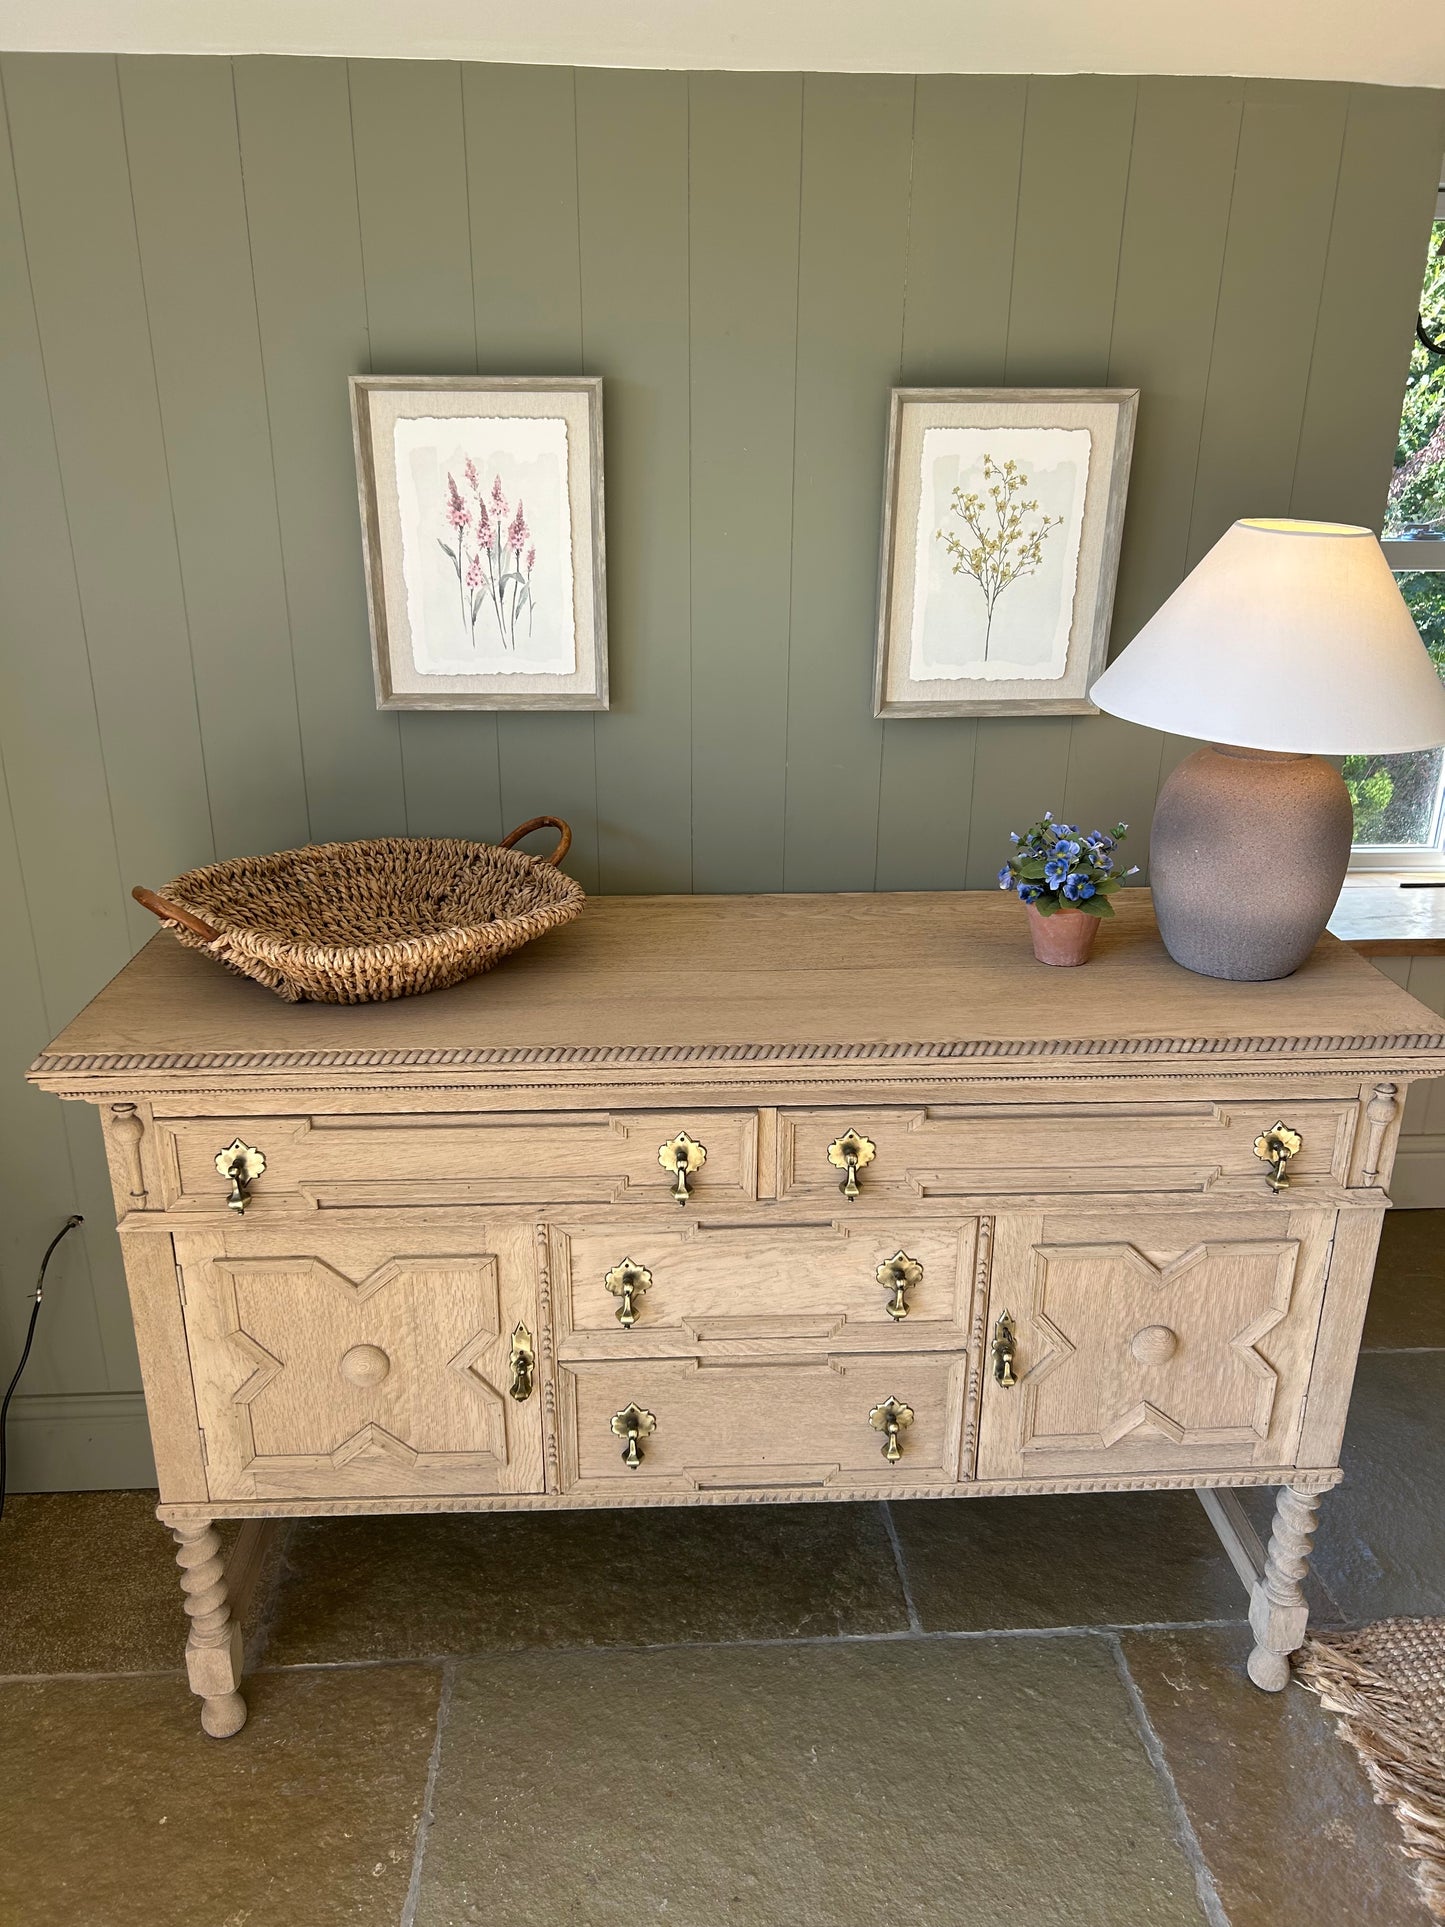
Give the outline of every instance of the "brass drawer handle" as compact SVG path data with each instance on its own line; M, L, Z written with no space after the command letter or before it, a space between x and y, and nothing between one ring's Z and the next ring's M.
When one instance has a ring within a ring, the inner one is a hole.
M532 1395L535 1381L535 1356L532 1336L525 1326L519 1323L513 1333L509 1355L510 1375L508 1388L509 1396L517 1402L524 1402Z
M1014 1324L1009 1313L1005 1310L996 1322L991 1347L992 1369L996 1381L1002 1388L1010 1388L1017 1383L1015 1371L1016 1347L1016 1334Z
M675 1174L676 1181L672 1189L673 1198L681 1206L685 1206L689 1199L688 1176L701 1168L707 1157L707 1149L684 1132L659 1147L658 1160L662 1168Z
M1255 1155L1270 1167L1267 1182L1276 1194L1289 1186L1288 1164L1302 1149L1302 1136L1281 1122L1277 1123L1255 1139L1253 1147Z
M214 1162L219 1174L230 1181L230 1189L226 1201L229 1208L241 1214L247 1207L249 1186L266 1170L266 1158L259 1149L247 1145L237 1137L231 1144L217 1153Z
M622 1458L624 1465L631 1469L638 1469L643 1457L640 1440L653 1434L656 1429L656 1417L651 1413L633 1403L612 1417L610 1428L614 1435L625 1442Z
M622 1300L615 1313L618 1322L625 1327L630 1327L636 1322L637 1314L633 1301L650 1288L653 1281L652 1273L645 1267L637 1265L630 1257L626 1257L607 1273L603 1281L606 1289Z
M857 1173L873 1161L877 1148L869 1139L850 1129L829 1145L827 1154L830 1164L844 1171L845 1175L839 1186L845 1197L852 1201L860 1195Z
M886 1401L869 1410L869 1424L877 1431L886 1434L882 1455L891 1463L897 1463L902 1455L899 1433L913 1424L915 1415L911 1407L891 1396Z
M909 1308L905 1293L919 1284L924 1276L924 1266L900 1249L894 1256L877 1267L875 1274L878 1283L893 1294L886 1308L887 1313L893 1320L902 1320L908 1316Z

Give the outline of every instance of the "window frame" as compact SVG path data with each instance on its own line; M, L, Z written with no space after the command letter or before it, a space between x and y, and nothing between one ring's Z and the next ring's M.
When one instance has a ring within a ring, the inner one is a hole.
M1433 841L1425 845L1385 845L1353 844L1349 867L1351 873L1435 871L1445 871L1445 760L1442 764L1436 799ZM1437 540L1396 539L1382 538L1381 545L1393 572L1445 573L1445 538Z

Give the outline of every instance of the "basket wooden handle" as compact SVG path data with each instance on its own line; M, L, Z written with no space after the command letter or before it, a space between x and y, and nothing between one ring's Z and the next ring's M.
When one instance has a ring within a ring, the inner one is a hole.
M175 922L206 942L216 942L221 934L195 915L143 886L135 886L131 893L134 899L164 921Z
M555 865L559 864L569 849L572 839L571 829L565 821L549 815L543 815L530 820L514 829L500 839L498 847L511 848L533 831L541 827L552 826L560 832L560 838L556 849L548 855L538 859Z

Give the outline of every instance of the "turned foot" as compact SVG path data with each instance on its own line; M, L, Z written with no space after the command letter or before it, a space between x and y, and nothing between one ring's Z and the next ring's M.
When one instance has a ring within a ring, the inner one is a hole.
M1282 1691L1290 1680L1289 1656L1303 1644L1309 1615L1303 1589L1321 1496L1285 1486L1279 1492L1263 1575L1252 1589L1249 1620L1256 1642L1247 1662L1248 1677L1261 1689L1272 1692Z
M209 1736L223 1738L233 1735L246 1723L247 1709L239 1690L243 1659L241 1629L231 1618L219 1541L212 1527L174 1527L185 1609L192 1622L186 1650L187 1674L192 1691L202 1698L201 1725Z

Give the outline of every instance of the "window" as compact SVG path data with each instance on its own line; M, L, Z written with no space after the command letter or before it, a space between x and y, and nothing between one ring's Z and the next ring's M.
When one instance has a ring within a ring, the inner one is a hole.
M1438 670L1445 676L1445 355L1420 339L1412 354L1382 540L1403 594ZM1387 869L1445 867L1445 748L1403 755L1348 757L1342 766L1355 810L1355 868ZM1421 297L1422 334L1445 348L1445 188L1442 184Z

